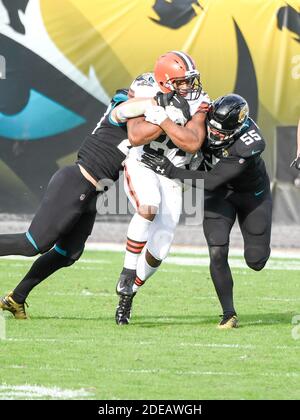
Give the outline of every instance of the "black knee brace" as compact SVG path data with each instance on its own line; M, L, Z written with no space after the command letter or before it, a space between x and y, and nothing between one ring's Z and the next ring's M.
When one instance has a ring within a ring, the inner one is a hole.
M257 246L259 247L251 248L246 248L244 253L244 257L248 267L256 271L259 271L263 269L265 265L268 260L270 253L270 248L266 249L263 247Z
M74 264L76 260L73 259L69 257L62 257L62 267L68 267Z
M62 261L63 266L66 267L73 265L81 256L84 250L84 248L78 251L73 251L70 255L66 252L68 251L63 250L58 246L57 245L54 247L54 251L62 257L61 261ZM65 253L66 253L66 255L62 254Z

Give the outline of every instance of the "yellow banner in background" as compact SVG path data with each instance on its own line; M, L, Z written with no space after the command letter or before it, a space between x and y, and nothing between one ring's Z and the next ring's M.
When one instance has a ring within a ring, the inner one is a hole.
M20 3L11 1L0 2L0 55L2 66L0 105L0 144L6 171L11 171L13 180L16 174L37 197L41 193L28 163L40 158L39 150L43 148L43 170L45 185L57 165L70 163L84 136L93 129L116 89L128 86L137 75L152 70L157 57L170 50L184 50L196 60L204 88L212 99L233 91L245 97L250 105L250 114L258 123L268 144L264 156L274 184L282 184L282 200L276 192L278 208L285 208L292 202L299 203L299 189L294 189L297 171L288 167L296 152L296 127L300 114L300 0L25 0ZM15 208L14 198L6 208L8 212ZM4 197L11 186L5 184L1 191ZM24 209L31 207L24 193ZM287 183L292 192L286 199ZM296 221L297 209L289 219ZM26 158L26 165L16 155ZM19 142L16 149L13 142Z
M204 86L212 98L231 91L235 88L239 61L239 52L237 38L237 30L239 30L249 50L249 58L253 63L255 73L251 74L246 66L242 69L243 73L238 75L246 82L255 77L259 95L259 102L280 124L294 124L300 113L300 46L299 23L300 1L291 0L287 3L279 0L215 0L189 1L118 0L113 2L105 0L41 0L44 21L49 34L59 48L78 68L87 73L90 66L94 66L97 76L110 96L116 88L129 84L132 79L142 72L151 70L157 57L165 51L175 49L187 51L194 57L201 72Z
M41 0L41 9L45 25L51 38L64 55L79 69L86 74L93 68L101 84L108 95L112 95L115 89L128 86L137 75L146 71L151 71L158 56L167 51L176 49L188 52L195 60L200 71L204 88L213 99L223 94L234 91L246 97L250 106L250 114L258 121L270 145L266 158L269 168L272 168L273 140L276 126L296 125L300 114L300 0L283 1L279 0L183 0L177 1L155 0Z

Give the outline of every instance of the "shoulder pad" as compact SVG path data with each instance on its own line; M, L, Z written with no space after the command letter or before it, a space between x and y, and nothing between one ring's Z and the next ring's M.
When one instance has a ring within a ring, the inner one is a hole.
M231 154L240 157L245 158L249 158L255 155L260 155L264 151L265 147L265 142L259 129L253 121L249 118L246 122L244 127L242 129L233 145L230 149Z
M130 95L133 97L154 97L157 92L160 91L159 87L156 81L155 81L153 73L147 72L149 73L144 73L136 78L132 83L130 86Z

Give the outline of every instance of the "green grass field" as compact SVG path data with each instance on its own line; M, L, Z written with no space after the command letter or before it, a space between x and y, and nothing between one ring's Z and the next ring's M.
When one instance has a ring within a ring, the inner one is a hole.
M236 306L239 315L240 329L220 332L216 327L220 310L210 278L207 265L180 265L181 256L173 257L174 263L165 263L153 278L141 289L134 302L132 323L128 326L117 326L113 318L116 304L115 285L123 260L122 252L86 252L78 263L57 273L34 290L28 298L30 321L16 321L9 313L5 313L6 340L0 340L0 399L28 398L101 399L300 399L300 330L298 340L292 337L292 317L300 313L300 263L298 259L298 270L294 260L273 260L277 268L257 273L242 267L234 268ZM12 289L30 266L31 261L18 259L1 259L1 295ZM193 260L193 256L185 255L183 261ZM294 263L293 270L287 270Z

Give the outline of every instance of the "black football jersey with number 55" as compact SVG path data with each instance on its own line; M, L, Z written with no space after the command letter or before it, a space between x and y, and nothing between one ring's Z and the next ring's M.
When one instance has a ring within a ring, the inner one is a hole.
M263 159L260 157L265 148L265 142L259 129L252 119L249 117L243 126L241 131L236 135L234 143L218 150L214 150L210 148L207 139L201 150L204 158L202 166L200 169L210 171L217 164L222 166L222 173L226 174L231 165L243 165L247 160L247 165L245 165L245 170L237 177L230 180L226 185L226 188L237 191L256 191L260 188L263 188L269 180Z

